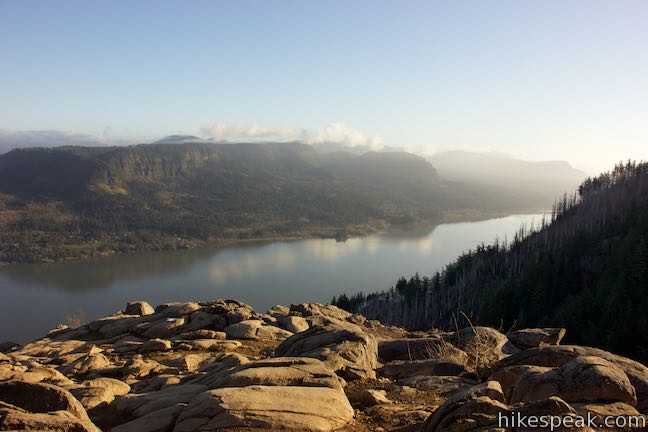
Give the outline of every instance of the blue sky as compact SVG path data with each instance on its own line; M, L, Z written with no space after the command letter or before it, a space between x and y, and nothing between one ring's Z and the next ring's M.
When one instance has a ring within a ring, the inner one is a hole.
M152 138L173 133L209 134L213 125L225 137L270 135L329 136L332 128L335 136L352 135L352 144L367 140L424 152L452 149L494 150L529 159L565 159L587 170L600 170L623 158L648 159L648 4L644 0L397 1L64 1L0 0L0 128L22 130L52 129L118 137Z

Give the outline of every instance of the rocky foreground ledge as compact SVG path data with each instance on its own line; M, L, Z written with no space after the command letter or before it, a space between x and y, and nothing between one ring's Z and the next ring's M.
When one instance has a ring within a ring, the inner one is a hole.
M143 432L238 431L246 430L351 431L504 431L497 428L498 414L573 416L592 412L599 417L648 414L648 368L636 362L595 348L559 345L564 329L529 329L503 334L491 328L477 327L451 332L410 332L353 315L333 306L306 304L273 307L263 314L238 301L220 300L213 302L166 303L154 309L145 302L128 303L126 310L76 328L59 327L45 337L22 347L0 343L0 430L27 430ZM642 430L628 428L595 430Z

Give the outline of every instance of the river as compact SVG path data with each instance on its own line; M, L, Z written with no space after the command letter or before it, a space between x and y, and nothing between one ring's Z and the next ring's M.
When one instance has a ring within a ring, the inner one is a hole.
M42 336L50 329L74 315L91 320L124 308L127 301L144 299L155 305L169 301L233 298L241 300L262 311L273 305L307 302L328 302L335 294L378 291L391 287L400 276L409 276L417 272L427 276L479 243L512 237L522 224L538 223L542 216L538 214L526 214L474 222L446 223L432 227L409 230L394 230L339 242L332 239L315 239L244 244L219 248L205 248L172 252L142 253L109 257L95 260L45 264L16 265L0 268L0 342L9 340L23 342Z

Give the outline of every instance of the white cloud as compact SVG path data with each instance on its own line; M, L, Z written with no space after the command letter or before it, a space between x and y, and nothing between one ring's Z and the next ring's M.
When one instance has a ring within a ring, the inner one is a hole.
M333 122L323 128L316 130L289 128L267 128L257 125L231 125L227 123L218 123L202 130L203 134L216 142L235 142L248 141L252 142L275 141L301 141L313 145L317 145L331 143L351 147L365 146L377 150L384 147L384 140L378 136L369 136L340 122Z

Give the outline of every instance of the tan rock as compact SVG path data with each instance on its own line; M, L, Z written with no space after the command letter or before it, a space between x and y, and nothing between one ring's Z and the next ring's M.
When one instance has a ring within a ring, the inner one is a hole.
M279 428L287 430L310 431L332 431L340 428L353 419L354 412L343 391L324 387L279 386L249 386L238 388L224 388L205 392L193 399L181 414L173 432L208 431L222 431L235 428L253 428L268 429Z
M224 370L219 381L213 378L210 384L210 388L229 387L243 387L252 385L279 386L326 387L336 389L342 389L345 383L329 368L319 360L311 358L271 358L242 364L231 370Z
M66 411L79 420L90 423L90 421L83 406L78 402L70 392L54 385L42 383L30 383L19 381L6 381L0 383L0 400L32 413L47 413L57 411Z
M426 432L456 432L476 429L495 425L498 415L506 415L510 409L504 404L504 395L500 385L495 381L488 381L477 386L458 392L447 399L426 421L422 430Z
M196 371L204 365L212 362L215 358L215 353L204 352L190 353L192 354L170 352L168 357L159 360L161 363L168 366L175 367L183 371L194 372Z
M332 305L325 305L317 303L311 303L307 304L292 304L290 307L290 313L296 315L305 317L314 316L323 316L333 318L344 321L352 316L352 314L342 309Z
M97 331L105 338L112 338L129 332L142 323L148 322L151 318L146 316L134 315L116 315L118 316L107 317L89 324L89 328L97 327Z
M115 396L122 396L129 393L131 389L128 384L116 379L112 378L104 377L100 377L102 378L97 378L83 382L82 385L88 387L96 387L103 388L111 392Z
M517 365L513 366L505 367L491 374L488 380L498 381L500 384L508 400L515 385L521 376L530 371L536 373L544 373L548 369L537 366L525 365Z
M546 399L552 396L558 396L568 402L622 402L632 405L636 405L636 393L624 371L612 363L600 358L589 356L577 357L558 368L546 368L536 367L527 371L519 377L512 390L510 398L511 403L526 402Z
M171 386L154 392L134 394L129 394L115 399L111 406L120 417L125 419L129 418L136 419L146 415L178 404L187 403L197 395L207 390L206 386L198 385L184 384Z
M324 324L314 326L303 332L293 335L275 348L275 357L310 357L320 359L328 366L346 379L375 378L374 369L378 366L377 357L377 344L375 338L365 332L356 325L330 318Z
M174 430L173 428L179 415L186 406L186 403L178 403L159 410L151 412L126 423L124 423L111 429L111 432L157 432Z
M121 374L127 379L132 380L137 380L152 375L158 374L164 371L166 367L154 360L150 359L145 359L140 355L136 355L123 366L120 370Z
M73 375L83 375L96 370L105 368L110 366L111 364L108 358L99 352L98 354L90 354L84 355L68 365L59 369L65 376Z
M248 320L227 326L224 331L229 339L253 339L276 340L282 340L292 336L292 333L277 327L266 325L262 320Z
M129 302L125 310L125 314L130 315L137 315L142 316L151 315L155 313L153 307L148 303L144 301L137 301L133 302Z
M41 413L29 413L0 408L0 430L9 431L46 431L69 432L96 432L100 431L89 421L83 421L76 418L72 418L56 415Z
M530 329L525 329L509 332L507 336L510 342L520 349L525 349L551 345L558 345L566 333L566 329L562 328L534 328Z
M242 346L241 342L233 340L202 339L194 339L196 340L183 341L182 343L188 346L192 350L220 351L225 352L231 352L237 349Z
M393 402L387 398L385 390L366 389L362 390L358 390L354 392L349 395L349 400L364 406L371 406L385 404L392 404Z
M232 325L237 324L250 319L252 316L252 310L247 308L238 308L227 312L226 316L227 324Z
M505 367L516 365L532 365L550 367L559 367L578 356L594 356L607 360L623 370L635 389L638 402L636 408L641 412L648 412L648 367L637 362L596 348L568 345L563 345L559 346L547 346L540 348L534 348L526 350L501 360L490 368L492 373Z
M82 404L85 409L89 410L101 405L110 403L115 399L115 395L109 389L102 387L78 387L70 390L71 394Z
M142 345L141 350L142 353L160 351L167 351L172 348L172 344L170 340L155 338L157 339L151 339L147 341Z
M299 333L303 331L308 330L309 326L308 322L304 318L297 316L280 316L277 322L279 323L280 327L292 333Z
M290 309L287 307L280 305L276 305L268 309L266 313L271 316L275 317L277 319L290 313Z
M156 309L156 313L163 317L168 318L179 318L192 313L201 309L202 308L199 303L193 302L172 302L159 305Z
M185 318L177 318L172 317L161 320L155 321L145 328L140 326L140 331L144 330L142 334L147 338L151 339L156 338L167 339L181 332L185 322Z
M215 387L222 382L223 378L231 373L232 370L239 366L250 362L247 357L237 354L229 354L221 356L217 361L206 362L202 364L198 372L195 377L187 381L188 384L196 384L203 385L211 389Z

